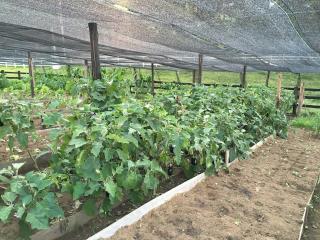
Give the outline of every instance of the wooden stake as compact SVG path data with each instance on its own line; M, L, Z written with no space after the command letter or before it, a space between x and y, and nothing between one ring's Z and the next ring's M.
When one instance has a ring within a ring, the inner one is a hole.
M152 95L155 95L155 84L154 80L155 74L154 69L154 65L152 62L151 67L151 75L152 87L151 92L152 90Z
M277 92L276 104L277 108L280 108L281 102L282 86L282 81L283 77L282 73L279 73L278 77Z
M304 104L304 99L305 89L303 81L302 83L301 81L299 95L298 106L297 111L297 115L300 115L301 112Z
M93 80L97 80L102 78L101 72L100 61L99 51L98 40L98 34L97 23L89 23L90 40L91 52L92 73Z
M241 88L246 88L247 86L246 74L247 70L247 66L245 66L243 67L243 71L244 72L240 73L240 84Z
M67 65L67 75L70 79L71 75L71 66L69 65Z
M266 86L269 87L269 84L271 72L269 70L267 73L266 84Z
M299 92L300 90L299 89L301 85L301 74L298 74L297 84L296 85L294 91L295 101L293 107L293 115L296 116L298 115L298 111L297 113L298 108Z
M202 70L203 72L203 55L201 54L199 54L199 57L198 66L199 64L198 69L198 83L201 84L202 82L203 74Z
M18 80L21 80L21 71L18 71Z
M195 86L196 82L196 70L193 70L193 83Z
M31 55L30 51L29 53L28 51L28 59L29 71L30 81L31 97L34 98L35 96L35 78L33 62Z

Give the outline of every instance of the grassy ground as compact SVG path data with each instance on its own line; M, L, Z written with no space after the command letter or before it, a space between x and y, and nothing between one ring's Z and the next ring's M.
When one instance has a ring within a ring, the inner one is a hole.
M314 131L316 135L320 135L320 111L316 112L316 111L305 110L299 117L292 120L291 122L291 126L299 128L303 128L308 129Z

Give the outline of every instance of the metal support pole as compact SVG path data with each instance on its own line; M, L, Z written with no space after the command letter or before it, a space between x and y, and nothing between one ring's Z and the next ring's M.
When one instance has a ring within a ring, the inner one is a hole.
M35 96L35 76L34 71L33 60L31 56L31 54L32 53L28 52L28 59L29 71L30 81L31 97L34 98Z
M91 52L92 71L92 74L93 80L97 80L102 78L101 72L100 61L99 51L98 40L98 34L97 23L89 23L90 40Z

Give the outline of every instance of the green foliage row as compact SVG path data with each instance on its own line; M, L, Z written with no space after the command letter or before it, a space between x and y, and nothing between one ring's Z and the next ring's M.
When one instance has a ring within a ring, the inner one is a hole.
M268 135L275 133L282 137L286 137L288 124L286 114L292 105L292 96L285 95L280 109L276 109L275 100L276 93L271 89L265 88L243 90L239 89L197 87L191 88L174 88L170 86L170 91L164 91L154 97L147 95L139 99L133 97L129 92L129 86L121 72L109 73L107 80L85 82L78 85L78 91L84 99L82 106L75 110L71 117L47 118L47 125L53 125L59 122L64 126L61 131L52 131L50 148L53 153L51 167L42 172L33 172L23 176L18 173L19 166L15 165L11 168L0 172L1 182L5 184L6 190L2 197L3 202L0 208L0 220L6 222L14 217L20 219L21 229L26 230L48 228L50 221L64 216L57 199L57 193L70 194L74 201L81 201L83 209L89 214L99 212L107 212L117 203L127 198L134 203L142 201L146 196L155 193L161 181L169 177L172 173L173 168L181 168L189 178L202 171L211 175L223 167L223 154L228 149L232 150L233 158L238 157L245 158L250 146ZM103 202L99 206L96 202Z

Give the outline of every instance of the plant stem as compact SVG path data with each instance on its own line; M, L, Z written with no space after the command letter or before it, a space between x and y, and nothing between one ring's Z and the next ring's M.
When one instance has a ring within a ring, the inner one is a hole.
M28 153L30 157L33 161L37 170L40 171L40 169L35 158L32 156L29 150L27 150Z

